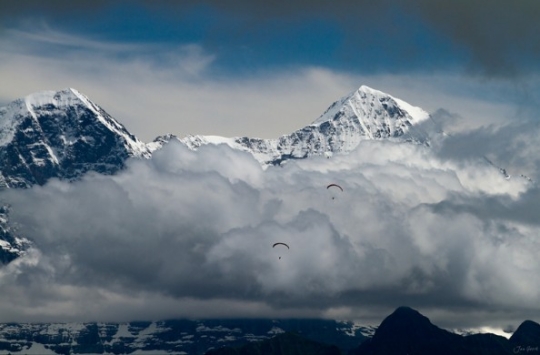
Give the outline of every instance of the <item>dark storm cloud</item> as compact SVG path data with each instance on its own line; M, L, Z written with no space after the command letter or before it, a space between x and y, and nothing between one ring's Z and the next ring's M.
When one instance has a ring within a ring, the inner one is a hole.
M540 41L537 35L540 31L540 24L537 19L537 15L540 11L540 2L533 0L514 1L500 0L485 2L461 0L448 2L423 0L418 3L418 8L425 19L435 28L443 32L458 44L464 46L469 49L473 60L473 69L479 69L482 74L489 76L510 76L527 73L529 67L536 67L540 56Z

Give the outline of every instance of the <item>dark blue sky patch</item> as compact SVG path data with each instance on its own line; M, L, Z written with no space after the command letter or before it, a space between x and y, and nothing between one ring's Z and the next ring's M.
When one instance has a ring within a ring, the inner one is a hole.
M463 46L459 47L446 36L435 30L418 14L405 6L396 5L390 1L385 1L379 6L360 6L341 2L333 6L324 6L318 3L312 10L286 6L283 10L252 5L242 9L209 3L180 5L163 2L152 4L141 2L118 2L99 6L90 11L74 8L68 8L61 11L32 11L31 7L20 11L19 16L9 21L10 26L15 27L23 23L45 23L52 28L60 31L111 42L150 44L154 43L176 45L199 44L206 50L216 55L215 64L220 71L236 74L267 70L278 67L317 66L360 73L384 72L425 71L443 68L463 67L468 58ZM271 9L269 14L262 13Z

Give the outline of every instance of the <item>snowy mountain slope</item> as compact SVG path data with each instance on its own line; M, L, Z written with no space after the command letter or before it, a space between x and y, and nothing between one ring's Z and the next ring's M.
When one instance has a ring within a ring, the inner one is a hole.
M15 101L0 109L0 188L27 188L36 184L43 185L52 177L72 181L91 171L112 175L123 168L127 159L131 157L148 158L170 140L177 139L192 150L206 144L227 144L233 148L249 152L264 166L278 165L290 159L300 159L315 155L327 155L350 152L363 140L383 139L429 145L429 136L419 125L430 118L428 113L401 100L366 86L362 86L355 91L335 102L313 123L290 134L274 139L263 139L246 137L228 138L216 136L189 136L181 139L171 134L156 138L152 143L144 144L101 108L75 89L69 89L36 93ZM5 205L0 212L0 262L6 263L21 255L30 242L14 233L8 222L9 208Z
M66 89L58 92L48 91L34 94L10 103L7 107L0 108L0 180L8 187L27 187L37 184L44 184L49 178L74 179L91 170L112 175L121 168L128 157L149 157L150 154L146 146L103 110L75 89Z
M122 168L129 157L148 157L152 156L144 143L140 141L101 108L73 88L60 91L48 91L37 93L15 101L0 109L0 189L11 188L27 188L35 184L42 185L52 178L74 180L90 170L105 174L113 174ZM18 257L29 246L29 241L15 235L8 222L9 206L1 206L0 211L0 263L6 263Z
M429 135L418 125L430 118L429 114L420 108L416 107L382 92L362 85L360 88L332 104L322 115L311 124L290 134L282 136L276 139L265 139L244 137L230 138L214 136L188 136L184 138L179 138L171 135L159 137L148 146L150 150L154 151L170 140L177 139L192 149L196 149L202 145L209 144L227 144L233 148L251 152L258 161L265 165L278 165L289 159L300 159L315 155L325 155L329 156L335 153L346 153L356 148L361 140L383 139L429 145Z
M27 239L17 235L17 233L14 233L9 223L9 208L6 206L0 206L0 264L6 264L22 255L27 248L31 245L31 242Z
M183 354L203 354L210 349L226 345L235 346L268 339L285 332L295 332L308 339L316 340L338 345L345 350L353 348L367 338L361 333L364 328L349 322L341 322L330 320L277 320L263 319L209 320L170 320L154 322L110 323L39 323L0 324L0 354L24 354L28 353L43 354L79 354L83 353L100 354L127 354L131 353L146 354L166 353Z
M25 188L45 184L51 177L72 181L89 171L94 171L105 174L114 174L123 168L130 157L149 158L167 142L177 140L194 150L203 145L212 144L226 144L233 148L251 153L263 166L278 165L291 159L301 159L318 155L328 156L353 151L362 140L385 140L430 145L430 137L424 129L432 120L427 112L392 96L364 85L350 94L335 102L318 118L309 125L289 134L273 139L243 137L229 138L217 136L189 136L182 138L169 134L156 138L153 142L146 144L140 141L101 108L75 89L41 92L16 100L0 109L0 189L11 188ZM6 263L20 255L29 242L15 235L8 222L9 208L5 205L0 213L0 262ZM502 174L507 173L499 168Z

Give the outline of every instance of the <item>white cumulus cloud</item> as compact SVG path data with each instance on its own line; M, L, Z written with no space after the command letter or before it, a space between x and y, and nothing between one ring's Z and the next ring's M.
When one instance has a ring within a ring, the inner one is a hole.
M89 173L80 181L72 183L53 180L44 186L3 192L3 198L12 205L12 219L21 233L35 242L35 250L1 270L0 319L7 320L77 320L113 320L170 317L264 316L338 316L350 318L383 317L395 307L407 304L436 317L452 308L460 317L433 319L442 326L505 326L534 316L540 295L538 223L511 210L527 208L536 190L529 180L516 178L508 180L483 158L458 162L439 158L433 148L379 141L363 141L352 154L292 161L283 166L264 169L246 152L235 151L225 145L210 145L193 152L174 140L148 160L130 160L127 169L112 177ZM337 182L345 191L330 192L326 185ZM480 312L484 316L470 319L471 311ZM272 245L277 242L287 243L291 249Z

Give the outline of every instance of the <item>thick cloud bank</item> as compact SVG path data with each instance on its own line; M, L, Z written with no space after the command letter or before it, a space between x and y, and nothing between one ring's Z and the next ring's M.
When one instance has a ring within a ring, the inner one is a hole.
M119 320L179 317L334 317L379 322L390 310L403 304L416 307L444 327L513 326L527 318L540 320L539 223L536 217L538 188L530 181L519 176L508 179L483 158L460 161L438 157L430 147L366 140L350 155L336 155L329 159L317 157L263 170L250 154L233 150L224 145L206 146L195 152L171 141L150 160L132 160L126 170L116 176L88 175L73 184L54 180L42 187L1 193L12 206L12 218L21 233L35 241L36 248L22 258L0 269L0 321L49 320ZM339 184L344 191L326 187L331 183ZM271 247L276 242L287 243L290 249L281 246Z

